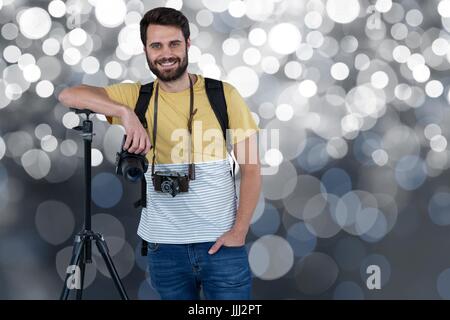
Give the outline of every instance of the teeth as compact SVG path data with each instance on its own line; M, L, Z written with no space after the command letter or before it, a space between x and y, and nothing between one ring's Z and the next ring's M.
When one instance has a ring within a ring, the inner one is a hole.
M175 62L171 62L173 63L161 63L161 65L165 66L169 66L175 64Z

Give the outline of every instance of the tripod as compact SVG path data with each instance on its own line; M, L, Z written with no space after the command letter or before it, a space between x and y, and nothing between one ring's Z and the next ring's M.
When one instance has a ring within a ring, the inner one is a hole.
M86 109L82 110L72 109L78 114L85 114L87 119L83 121L83 126L78 126L72 129L82 132L79 134L83 137L84 143L84 156L86 193L85 194L85 220L84 229L79 232L75 237L72 254L66 277L64 283L64 287L60 297L61 300L67 300L71 289L76 289L76 299L81 301L82 297L86 263L92 263L92 242L94 241L101 255L104 260L109 272L120 295L123 301L129 299L110 256L108 248L102 234L92 231L91 226L91 144L93 135L93 124L89 117L93 112Z

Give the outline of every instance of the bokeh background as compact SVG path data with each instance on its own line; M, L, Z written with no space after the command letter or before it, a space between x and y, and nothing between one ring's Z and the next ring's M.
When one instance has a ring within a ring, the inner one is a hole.
M155 79L147 66L139 35L139 22L145 11L158 6L170 6L183 11L190 21L192 45L189 52L189 71L224 80L233 84L247 101L260 128L278 133L279 139L261 144L261 158L267 170L263 178L263 188L247 240L250 263L254 279L254 297L258 299L450 299L450 155L448 143L450 123L449 93L450 45L450 0L397 1L383 0L196 0L142 1L106 0L46 1L0 0L0 299L57 299L63 286L62 278L69 261L74 236L82 227L84 207L83 140L72 128L80 123L80 117L58 103L56 97L63 88L81 83L99 86L125 81L146 83ZM92 198L93 202L93 229L103 234L131 299L160 299L148 280L145 260L139 254L140 243L136 231L140 214L131 204L141 196L139 186L126 183L114 173L115 152L119 150L122 127L109 125L103 116L95 115L94 122ZM116 299L118 295L99 255L94 249L94 264L88 265L85 296L89 299ZM381 271L381 290L369 290L366 285L368 265L378 265Z

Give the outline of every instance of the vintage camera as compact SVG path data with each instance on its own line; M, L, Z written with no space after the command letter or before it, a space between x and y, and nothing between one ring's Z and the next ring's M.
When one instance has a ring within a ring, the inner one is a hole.
M156 171L152 177L152 179L155 191L159 191L164 193L168 193L175 197L178 193L183 192L188 192L189 180L188 175L182 175L178 172L172 171Z
M124 135L121 147L121 151L116 154L116 174L125 176L124 177L128 180L135 183L141 179L145 179L144 174L148 168L148 161L144 155L140 154L130 153L123 149L124 144L126 140L126 135Z

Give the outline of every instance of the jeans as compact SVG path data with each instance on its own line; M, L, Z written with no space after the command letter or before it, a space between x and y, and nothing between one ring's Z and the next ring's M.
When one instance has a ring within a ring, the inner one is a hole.
M251 296L251 274L248 261L248 256L245 245L238 247L227 247L223 246L213 255L208 254L208 250L213 246L214 242L205 242L189 244L170 244L148 243L148 258L151 283L162 299L179 300L199 300L201 289L205 299L212 300L248 300Z

